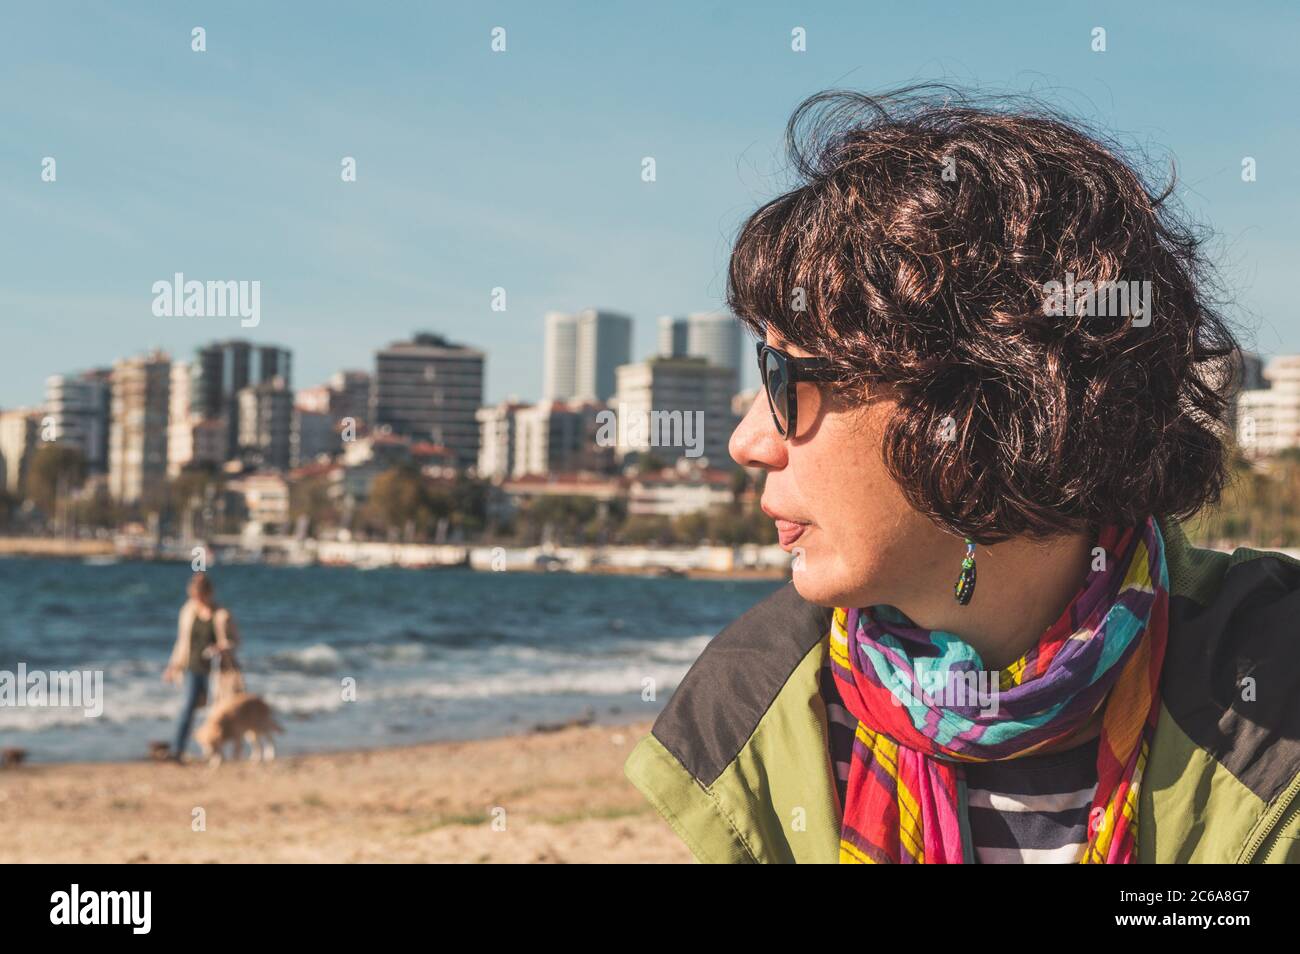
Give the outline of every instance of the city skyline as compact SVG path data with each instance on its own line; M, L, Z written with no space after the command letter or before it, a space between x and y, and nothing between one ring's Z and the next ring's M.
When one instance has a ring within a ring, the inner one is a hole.
M736 419L740 324L723 312L659 318L660 330L681 325L683 334L661 338L658 351L634 363L630 354L631 316L591 308L571 316L549 312L543 322L545 378L555 385L558 365L565 369L564 393L547 393L534 402L485 403L482 383L486 352L427 329L373 350L373 372L337 368L325 382L293 387L293 349L231 337L199 344L190 358L157 348L112 357L111 364L48 375L43 402L0 411L0 475L7 490L25 495L27 476L41 445L60 444L78 451L88 474L104 474L111 499L130 504L157 497L166 485L195 470L288 475L326 460L366 463L343 449L363 427L388 444L401 440L411 453L435 457L435 470L450 462L457 470L491 479L576 467L610 471L626 457L660 449L659 423L668 427L667 438L687 459L705 454L717 465L727 459L725 439ZM626 415L653 424L649 432L627 427ZM603 419L616 404L617 430ZM375 471L370 467L362 480L367 495ZM703 418L713 421L706 448ZM180 278L176 279L177 309L181 310Z
M730 241L744 216L789 185L782 147L785 119L803 97L835 85L877 91L928 78L989 91L1029 92L1117 136L1160 170L1176 158L1182 202L1213 230L1243 348L1269 356L1300 351L1300 319L1290 301L1288 275L1300 249L1289 228L1299 209L1285 173L1299 135L1286 94L1298 71L1285 41L1296 12L1269 4L1275 27L1260 32L1251 13L1193 4L1202 13L1185 21L1112 3L994 18L972 8L943 11L945 30L928 30L925 11L782 7L760 3L740 9L666 4L652 18L601 8L568 19L509 3L490 12L324 8L321 18L272 17L251 3L202 10L24 9L14 12L0 41L9 136L0 154L0 202L6 219L0 292L8 345L0 355L0 408L35 403L48 375L96 366L116 341L185 355L202 341L238 335L293 347L303 384L368 361L373 347L428 327L489 352L484 401L542 392L531 329L546 311L606 307L636 316L633 355L652 353L656 317L721 308ZM261 323L244 330L236 318L156 318L151 285L180 272L203 281L261 281ZM491 52L491 29L507 29L507 51ZM1107 29L1107 51L1091 50L1091 30ZM190 49L194 26L206 29L206 51ZM806 30L806 53L790 50L795 27ZM355 159L356 181L341 181L340 162ZM41 181L46 157L57 160L57 181ZM1245 157L1258 161L1257 180L1242 181ZM656 181L641 179L646 156L656 159ZM496 288L506 291L507 311L491 310Z
M173 363L194 363L207 349L236 343L248 345L254 351L282 351L293 356L296 368L297 347L291 343L257 337L236 326L225 333L215 334L186 348L174 350L155 343L145 343L135 346L120 345L118 351L101 357L81 366L47 369L40 376L40 391L26 399L11 403L0 403L0 411L41 410L47 402L49 385L52 378L73 378L94 372L110 371L115 363L153 353L165 355ZM431 334L441 337L441 332L431 326L413 328L398 338L374 344L359 352L360 360L327 370L319 379L302 380L296 372L291 381L286 380L289 391L295 395L326 386L337 376L357 372L372 375L378 355L393 345L408 342L417 336ZM495 399L485 396L481 406L493 406L508 401L534 403L550 399L544 390L541 371L546 363L541 349L544 342L546 319L558 313L552 311L540 317L534 357L539 369L537 394L527 394L513 390ZM634 347L626 362L615 362L614 366L637 364L663 354L656 344L640 354ZM448 344L482 353L486 367L490 367L492 354L472 341L456 340ZM742 359L740 391L757 385L753 382L745 383L747 366ZM658 315L653 322L657 328L663 320L683 320L688 316ZM611 309L583 308L573 313L613 313ZM690 317L718 315L714 312L695 312ZM565 400L580 396L571 394L560 398ZM633 316L631 324L634 330L638 323ZM737 321L740 336L746 334Z

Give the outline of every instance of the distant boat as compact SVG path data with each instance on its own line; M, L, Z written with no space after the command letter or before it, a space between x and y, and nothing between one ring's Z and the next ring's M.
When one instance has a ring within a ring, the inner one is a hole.
M667 566L660 566L655 568L651 571L651 575L659 577L683 578L688 576L686 570L677 567Z
M83 565L92 566L108 566L120 564L120 558L114 555L94 555L83 558Z

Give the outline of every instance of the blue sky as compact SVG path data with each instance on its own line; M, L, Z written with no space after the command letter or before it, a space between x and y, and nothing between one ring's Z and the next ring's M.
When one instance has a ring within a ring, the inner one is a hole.
M656 316L720 306L730 239L747 213L789 184L781 149L785 120L802 97L831 86L880 90L918 80L941 80L985 90L1029 92L1111 131L1158 161L1177 160L1186 208L1218 233L1214 248L1235 303L1230 311L1245 344L1267 354L1300 351L1300 321L1288 284L1300 254L1298 75L1294 46L1300 14L1282 4L1022 3L544 3L507 4L31 3L6 9L0 41L0 407L38 403L47 374L99 365L157 344L184 358L203 340L241 335L294 349L296 386L318 383L339 367L372 367L374 348L426 328L488 350L487 399L540 393L542 314L592 305L629 311L635 318L634 358L652 351ZM154 318L151 285L180 271L189 278L261 281L262 324L245 332L235 319ZM339 180L343 156L357 158L358 182ZM641 182L641 157L656 158L658 181ZM506 29L507 53L490 52L490 30ZM57 183L40 181L44 156L57 159ZM1258 181L1241 182L1241 159L1257 159ZM790 32L804 26L809 50L791 52ZM492 288L506 288L508 311L490 310ZM194 26L207 30L207 53L190 50ZM1107 52L1089 49L1096 25L1107 29Z

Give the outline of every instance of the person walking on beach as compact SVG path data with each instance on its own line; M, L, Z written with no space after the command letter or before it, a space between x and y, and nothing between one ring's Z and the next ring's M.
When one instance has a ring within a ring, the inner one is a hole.
M205 572L195 572L188 586L188 597L179 614L177 636L171 657L163 673L163 681L180 682L183 692L183 699L176 726L176 731L170 755L172 759L179 762L188 743L195 711L207 704L207 689L212 658L233 652L240 641L233 617L229 610L215 604L213 584Z

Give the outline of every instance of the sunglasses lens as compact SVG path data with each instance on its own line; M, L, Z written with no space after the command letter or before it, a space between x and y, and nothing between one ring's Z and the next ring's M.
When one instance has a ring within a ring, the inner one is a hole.
M787 414L788 384L782 363L775 354L768 352L764 354L763 377L770 405L780 433L784 436L788 426Z

